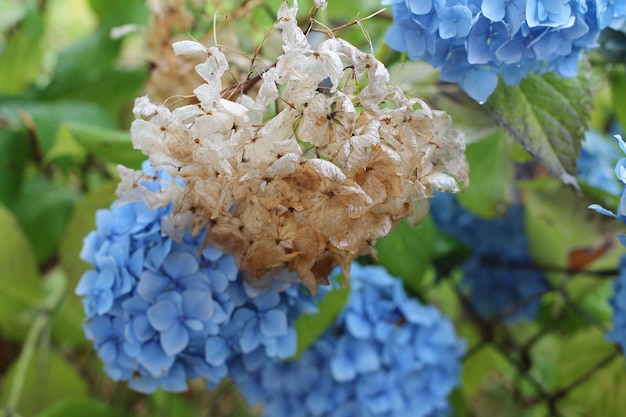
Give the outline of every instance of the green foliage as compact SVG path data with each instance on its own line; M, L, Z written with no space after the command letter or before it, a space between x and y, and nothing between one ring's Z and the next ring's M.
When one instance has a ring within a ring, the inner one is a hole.
M624 126L626 126L626 94L624 93L626 90L626 71L623 67L618 69L617 68L610 72L612 105L612 109L614 110L616 119Z
M59 248L59 259L61 266L69 281L69 287L74 288L77 284L81 275L88 269L88 265L79 258L80 253L84 239L90 231L95 229L95 214L98 209L108 208L115 198L115 190L117 186L117 181L110 181L85 195L76 206L70 218L62 241Z
M14 334L16 329L28 324L31 310L41 302L41 284L34 256L27 240L14 217L7 209L0 205L0 228L3 238L2 249L0 253L0 298L0 332L6 336Z
M500 125L517 141L547 167L550 172L567 184L575 185L576 161L589 117L592 101L592 95L588 67L582 66L578 77L570 79L561 78L551 73L542 76L530 75L517 86L508 86L501 82L484 107Z
M44 18L36 6L36 1L26 1L26 9L24 17L17 23L17 27L11 35L0 56L0 93L18 93L23 90L26 85L34 80L39 72L39 68L42 58L42 40L44 33Z
M563 268L569 268L575 260L576 250L600 248L607 239L611 239L616 231L609 228L610 220L595 214L587 208L591 202L577 195L573 190L561 187L557 181L551 180L539 180L523 184L526 221L526 229L529 240L529 247L532 257L539 265ZM615 252L622 252L620 247L614 247ZM613 257L609 261L615 263L617 258Z
M137 150L133 149L131 141L130 132L96 127L90 125L74 123L68 126L70 133L75 141L87 152L94 155L98 155L112 163L119 164L136 169L140 168L142 163L147 157Z
M0 203L9 206L14 202L19 193L30 152L28 140L26 133L22 130L14 127L0 128Z
M67 222L78 199L78 195L74 190L57 185L45 178L40 177L32 180L25 184L19 197L12 209L30 242L36 259L39 265L53 257L63 236Z
M494 217L501 213L502 209L511 203L512 195L513 166L506 157L509 153L510 144L508 139L502 131L497 132L477 142L472 143L467 146L466 155L471 168L470 173L470 187L458 195L459 201L469 210L482 217Z
M432 254L432 245L435 235L435 229L431 219L427 218L424 222L414 228L404 221L388 236L378 241L375 247L378 254L377 259L379 264L385 266L391 274L402 279L409 290L419 294L424 276L429 267Z
M17 411L24 416L33 416L60 401L81 399L86 400L88 396L88 388L86 383L70 361L56 353L42 348L37 350L29 362L19 402L16 407ZM16 367L11 367L8 371L4 382L9 388L17 377ZM6 406L9 390L5 388L0 396L0 408Z
M82 417L86 416L93 417L113 417L117 416L117 411L106 405L91 399L67 399L54 404L35 416L38 417ZM180 416L180 414L175 415Z

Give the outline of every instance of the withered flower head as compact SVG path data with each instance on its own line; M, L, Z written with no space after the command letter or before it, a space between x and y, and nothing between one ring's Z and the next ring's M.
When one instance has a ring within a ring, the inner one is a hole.
M177 239L187 230L197 233L208 225L207 243L234 254L240 268L249 282L267 282L266 277L286 269L295 272L314 293L316 284L325 283L332 268L338 264L347 278L351 261L359 255L374 254L373 245L377 239L385 236L405 217L418 224L428 212L428 199L436 191L456 192L468 182L468 168L464 153L464 139L460 132L450 129L450 118L445 112L432 110L422 100L406 98L397 88L389 86L389 74L382 63L342 39L328 38L313 48L296 22L297 2L292 6L282 3L275 26L282 31L284 53L277 58L275 65L260 75L256 98L241 93L235 101L224 97L222 79L229 66L219 47L208 48L194 41L183 41L173 44L176 54L204 53L208 59L195 68L205 82L193 90L198 102L171 110L164 106L152 104L147 97L137 98L134 111L136 118L131 127L134 146L146 154L155 168L167 170L174 178L172 185L155 192L141 186L141 175L120 166L122 180L117 193L123 199L143 198L153 208L174 204L165 228ZM267 120L259 123L259 113Z

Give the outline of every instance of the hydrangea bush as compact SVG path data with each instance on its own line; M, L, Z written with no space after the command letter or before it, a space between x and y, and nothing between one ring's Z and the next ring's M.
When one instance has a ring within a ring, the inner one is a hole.
M624 368L624 260L612 227L626 220L624 160L612 171L619 154L593 133L614 134L626 123L624 2L607 0L384 0L335 2L284 0L199 2L195 0L72 0L70 10L63 1L0 1L0 289L0 415L51 417L81 415L254 417L259 416L377 416L510 415L621 415L626 407ZM430 66L405 62L406 55L438 67L441 80L459 83L461 88L432 80ZM460 192L458 200L487 219L466 212L447 192ZM326 287L342 271L344 290ZM587 211L590 201L602 202L594 208L612 219ZM610 277L616 276L609 308ZM386 37L393 50L379 47ZM234 390L239 386L250 408ZM120 173L117 202L112 202Z
M350 293L346 306L326 332L298 358L292 361L268 361L255 373L235 372L235 381L250 404L264 404L264 417L281 417L296 416L309 417L385 416L428 417L446 415L449 410L447 397L460 380L460 359L465 350L465 343L457 338L452 323L434 307L425 305L407 296L400 281L392 276L382 267L353 265Z
M477 102L485 102L495 89L498 83L499 74L507 85L516 85L530 73L553 72L564 78L576 76L582 51L594 47L601 30L612 24L617 27L626 17L626 4L620 1L600 0L423 0L387 0L382 3L391 5L394 20L385 37L385 42L398 51L406 52L411 59L421 59L440 70L440 80L457 84Z
M432 200L432 216L438 228L459 240L471 250L470 256L461 266L462 275L461 288L466 294L477 313L486 318L491 318L511 322L522 320L531 320L536 316L542 294L548 290L548 283L542 270L533 263L528 248L528 241L524 228L524 215L522 206L511 206L502 217L491 219L484 219L464 209L453 196L442 194Z

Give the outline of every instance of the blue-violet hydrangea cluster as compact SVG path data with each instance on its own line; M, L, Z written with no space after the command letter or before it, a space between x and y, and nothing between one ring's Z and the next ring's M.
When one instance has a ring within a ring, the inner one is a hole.
M528 250L528 241L525 233L523 210L521 206L510 206L505 216L492 219L484 219L464 209L452 195L438 194L431 202L433 219L440 230L456 238L472 250L471 256L460 266L463 273L461 286L476 312L485 318L497 318L509 323L521 320L532 320L537 313L541 296L548 288L546 277L533 263Z
M127 380L132 388L142 392L151 392L160 387L168 391L179 392L187 389L187 379L202 377L212 386L220 382L233 367L253 371L269 358L286 358L296 352L296 334L292 324L301 312L317 312L315 299L299 284L290 283L298 277L277 277L266 288L252 288L241 280L233 258L210 247L203 247L204 232L192 239L188 232L179 243L162 233L161 222L171 210L171 206L149 211L143 201L113 205L110 209L99 210L96 215L97 229L86 237L80 257L94 267L83 275L75 291L82 296L87 318L83 327L105 366L105 371L113 380ZM140 183L155 193L172 179L167 173L154 171L147 163L142 169L151 180Z
M626 2L615 0L384 0L382 4L391 4L394 22L389 28L385 38L386 43L398 51L407 52L410 59L422 59L440 70L441 81L457 83L466 93L479 102L485 102L497 87L499 73L507 85L516 85L530 73L553 72L563 77L572 77L576 75L581 52L595 46L601 30L611 25L617 27L626 17Z
M327 331L295 361L268 361L252 375L234 371L234 378L244 397L251 404L264 403L264 417L347 417L351 416L374 417L430 417L446 415L448 410L447 397L460 380L460 358L465 350L465 343L456 337L452 323L433 306L426 306L407 296L400 281L379 266L362 266L353 262L351 269L351 290L346 306Z

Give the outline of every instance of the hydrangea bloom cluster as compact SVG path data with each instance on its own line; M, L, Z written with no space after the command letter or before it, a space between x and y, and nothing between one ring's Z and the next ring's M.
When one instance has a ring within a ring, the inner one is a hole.
M466 292L473 307L481 316L490 318L504 315L503 320L507 322L534 318L540 304L540 295L548 289L547 281L544 274L534 267L528 251L528 243L524 228L523 209L519 206L511 206L504 217L492 219L483 219L465 210L453 196L441 194L431 201L433 208L432 213L434 221L441 230L453 236L472 249L471 255L462 266L463 276L461 287Z
M585 139L582 143L579 159L577 161L577 179L591 186L599 189L613 195L618 195L621 189L618 182L616 181L613 167L618 159L618 148L613 139L594 130L590 130L585 133Z
M440 80L456 83L475 100L483 103L497 87L499 73L507 84L516 85L530 73L553 72L563 77L575 77L582 51L594 47L600 31L612 24L616 24L626 17L626 4L622 1L602 0L384 0L382 4L391 4L394 22L386 34L385 41L396 50L406 52L411 59L422 59L440 70Z
M173 204L172 212L163 227L170 236L180 240L180 233L191 229L194 236L207 226L206 243L233 254L239 268L248 280L262 279L284 269L294 271L313 292L317 283L327 283L329 273L338 264L348 278L350 263L356 256L373 252L372 246L378 238L385 236L403 218L412 216L415 222L421 221L433 191L457 191L460 183L467 184L467 163L464 156L464 140L460 133L450 129L450 118L446 113L432 110L420 99L407 99L402 92L388 85L389 75L382 63L343 40L332 37L312 47L296 22L297 2L291 7L285 1L280 8L275 27L282 30L284 54L258 74L259 88L255 98L246 94L253 86L251 79L236 87L223 89L222 77L230 66L218 47L207 48L197 42L183 41L173 44L176 54L205 53L208 59L195 69L206 82L193 90L197 103L173 109L151 103L146 96L136 100L131 131L134 146L149 156L152 165L183 181L185 186L178 186L175 181L165 191L153 192L139 185L144 174L120 167L122 179L117 195L124 200L142 198L151 209Z
M269 358L283 358L293 355L296 349L296 335L292 324L301 312L316 312L316 301L293 274L284 273L262 289L251 287L240 279L233 257L210 247L203 247L204 232L193 238L187 232L178 243L162 233L161 220L171 212L171 206L150 211L143 201L119 205L113 204L110 209L97 211L97 229L86 237L81 257L94 267L83 275L75 291L82 296L87 318L84 329L104 363L106 373L115 380L129 380L131 388L148 393L159 387L176 392L187 390L187 378L204 377L213 386L227 375L232 365L253 370ZM144 163L144 177L152 179L140 185L157 193L169 186L172 178L164 172L157 172Z
M345 417L352 416L375 417L430 417L446 415L448 409L447 396L459 382L460 360L466 345L456 337L452 323L434 307L423 305L407 296L400 281L391 276L381 266L361 266L353 263L351 290L346 306L334 323L301 357L293 361L269 361L251 376L235 372L235 381L250 404L264 403L264 417Z

